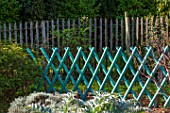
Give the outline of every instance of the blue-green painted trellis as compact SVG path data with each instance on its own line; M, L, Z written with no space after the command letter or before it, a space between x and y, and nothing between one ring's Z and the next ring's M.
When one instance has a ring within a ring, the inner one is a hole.
M60 94L64 91L68 92L70 90L66 88L66 86L69 80L70 79L74 86L73 90L71 91L76 91L77 90L81 97L81 98L85 100L88 93L89 92L93 92L92 85L94 80L95 82L96 80L99 86L99 91L105 91L106 83L108 81L109 81L112 87L112 91L110 92L117 92L122 99L126 99L129 93L133 94L133 98L139 101L144 94L149 98L150 102L148 106L149 108L153 105L157 106L156 105L155 100L161 93L161 95L165 101L164 106L165 107L169 106L170 100L170 96L166 95L162 88L167 80L168 76L168 74L164 68L163 66L160 66L160 62L163 58L164 56L163 52L160 56L159 59L156 58L153 52L151 47L146 47L146 52L144 53L144 57L141 56L138 52L138 51L137 47L129 48L131 49L131 53L129 57L127 58L126 54L123 52L121 47L116 48L117 52L114 56L110 53L107 47L103 48L103 52L100 58L99 57L95 51L96 50L92 47L89 48L89 52L88 56L83 52L81 47L76 48L78 50L74 58L69 47L67 47L63 56L60 55L57 48L52 48L53 52L50 58L48 55L44 49L45 48L40 48L47 61L47 64L44 70L41 67L42 71L43 79L45 79L49 85L48 92L52 91L56 92L54 85L56 81L59 81L61 85ZM164 77L161 83L159 84L155 81L155 85L157 89L155 93L153 94L149 91L147 87L154 76L158 69L162 71ZM123 96L119 88L120 83L123 79L127 88L127 89ZM151 70L146 63L149 57L152 57L155 63L154 62L155 67ZM141 70L145 70L146 74L148 75L147 79L145 83L141 80L140 75ZM139 94L138 94L134 91L132 87L134 86L135 82L138 82L141 88L141 90ZM137 59L140 64L137 70L135 70L134 66L130 64L133 62L133 57L137 58ZM49 68L52 68L55 74L52 80L51 82L47 74ZM84 75L86 69L89 69L92 74L90 81L88 81ZM112 70L115 69L119 75L119 78L115 81L111 76ZM117 61L118 57L120 57L124 60L121 61L125 63L123 69L120 69L119 64L118 66ZM82 79L86 87L84 94L78 87L81 81ZM107 69L103 63L103 61L106 57L110 60L111 64L110 65ZM128 69L131 71L133 79L129 81L127 77L125 75ZM78 64L78 60L80 57L83 58L84 62L85 62L81 70ZM67 75L66 76L65 80L62 80L60 74L61 69L64 69ZM70 68L68 70L67 65L63 62L67 59L66 58L70 59L72 63ZM92 58L95 58L97 65L94 69L90 63L90 62ZM98 73L100 69L101 68L104 74L103 80L100 80L98 74ZM73 70L77 71L79 75L76 81L75 79L74 79L72 74ZM27 51L31 56L34 61L36 61L36 59L29 48L27 48ZM52 62L53 62L54 58L58 59L59 63L57 67L56 68ZM168 51L168 46L167 45L164 49L164 53ZM41 84L37 87L37 91L41 86Z

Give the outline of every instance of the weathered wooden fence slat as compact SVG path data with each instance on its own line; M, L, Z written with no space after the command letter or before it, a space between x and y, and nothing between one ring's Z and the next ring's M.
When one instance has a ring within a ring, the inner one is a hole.
M28 24L29 23L25 22L25 43L28 44Z
M100 18L100 52L102 52L102 44L103 40L102 35L102 18Z
M122 18L121 20L121 47L124 48L124 38L125 40L124 35L124 22Z
M118 27L119 29L118 24L118 19L116 19L116 34L115 41L115 45L118 46Z
M15 42L17 42L17 25L15 21L14 26L14 32Z
M22 29L23 31L22 27L22 23L20 23L20 45L23 45L23 38Z
M11 27L11 23L9 23L9 40L11 44L12 42L12 38Z
M113 48L113 21L114 20L110 19L110 49L112 52ZM96 47L95 46L95 48L96 48Z
M31 43L31 47L35 46L32 44L34 43L33 36L33 22L31 20L30 27L30 31Z
M7 40L7 32L6 23L4 23L4 37L5 43Z
M77 90L80 95L81 99L85 100L88 92L94 93L93 85L96 80L98 86L99 86L97 90L100 91L108 92L108 83L112 93L118 93L121 99L125 100L125 99L129 98L129 95L132 95L135 100L140 101L143 96L149 98L149 102L148 107L156 106L160 103L155 99L160 98L165 101L160 101L165 107L170 106L170 96L166 90L166 86L165 85L168 81L167 77L169 76L167 72L160 62L162 61L165 54L162 54L158 57L153 51L152 47L145 47L142 57L139 52L137 47L131 47L130 49L131 51L129 56L123 51L122 47L116 47L116 51L114 54L110 52L108 48L106 47L101 50L103 50L99 57L94 47L89 47L89 53L87 54L84 53L83 48L79 47L77 48L77 52L74 57L69 47L66 47L63 55L61 57L59 51L58 53L58 48L52 48L52 54L48 54L45 49L41 47L40 49L47 61L45 68L40 67L42 74L42 78L46 80L48 84L47 92L58 92L62 93L65 92L69 92L70 90L75 91ZM163 75L164 75L160 84L159 84L153 80L157 75L157 71L161 71ZM37 61L33 54L29 48L26 49L34 61ZM151 68L147 62L147 60L153 58L153 67ZM52 79L49 79L49 75L48 71L52 69L54 74ZM98 62L94 68L91 63L92 59ZM70 67L64 62L70 58L71 62ZM83 83L87 87L83 90L78 87ZM147 76L145 81L141 75L141 72L144 72ZM56 82L61 84L60 89L56 89L55 84ZM124 64L123 68L119 62L118 58L123 58L122 62ZM134 59L138 60L139 66L133 65ZM66 75L64 79L60 72L64 69ZM70 80L73 85L72 89L68 89L67 85L70 84ZM37 92L42 87L41 80L37 88ZM80 66L79 59L82 58L83 66L81 69ZM122 91L121 87L118 87L124 83L126 88L122 88L126 91ZM134 87L137 84L139 84L140 90L135 90ZM108 58L110 62L109 65L103 62ZM119 75L118 79L113 77L115 72ZM164 49L164 53L167 53L168 49L167 45ZM127 76L128 70L131 72L131 77ZM55 65L54 59L57 59L59 62ZM74 72L77 71L77 78L75 78ZM89 69L90 73L87 75L86 73ZM101 78L100 73L103 72L103 76ZM156 87L153 93L152 88ZM149 90L150 85L153 87Z
M39 38L39 24L37 20L36 23L36 40L37 44L36 42L37 46L38 48L40 43Z

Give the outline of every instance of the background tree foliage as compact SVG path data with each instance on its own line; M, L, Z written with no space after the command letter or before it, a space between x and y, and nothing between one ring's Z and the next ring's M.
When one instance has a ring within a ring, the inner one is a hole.
M15 20L19 20L19 14L20 6L18 1L16 0L0 0L0 22L13 22Z
M0 21L3 22L23 21L30 20L45 20L54 19L62 17L67 18L75 18L84 16L89 17L99 17L108 18L123 17L125 11L128 11L130 17L131 16L138 17L142 16L153 15L159 15L163 16L166 15L170 15L170 1L166 0L61 0L10 0L0 0Z

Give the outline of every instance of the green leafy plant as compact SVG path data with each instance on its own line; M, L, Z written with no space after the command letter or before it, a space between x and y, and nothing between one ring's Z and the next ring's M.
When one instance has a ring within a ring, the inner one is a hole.
M78 47L80 46L84 49L88 49L90 46L89 42L88 37L85 38L84 36L87 32L89 28L88 27L86 28L77 28L65 29L60 32L56 31L55 32L55 36L56 38L60 38L61 42L61 47L59 48L63 49L65 47L69 47L74 50Z
M1 43L0 54L0 95L2 97L6 97L7 100L5 101L10 101L17 96L27 94L31 91L35 90L37 81L38 80L41 78L41 71L38 69L39 65L38 63L34 63L30 57L27 53L25 49L16 44L7 44ZM35 50L34 53L36 53Z

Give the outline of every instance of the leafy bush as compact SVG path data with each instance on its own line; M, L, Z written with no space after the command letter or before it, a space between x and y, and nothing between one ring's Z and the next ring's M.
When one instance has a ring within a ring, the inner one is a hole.
M18 1L16 0L0 0L0 7L1 5L0 12L0 22L13 22L17 20L19 20L19 14L20 6Z
M0 95L2 97L6 97L7 99L7 101L9 101L19 95L23 95L28 93L29 92L30 94L30 91L35 90L35 84L37 80L41 77L41 71L38 69L39 65L40 64L35 64L27 53L26 50L16 44L2 44L1 42L0 55Z
M84 50L85 48L85 50L89 48L90 46L89 42L88 37L84 38L85 32L86 34L89 28L88 27L86 28L77 28L65 29L59 32L57 31L55 31L55 37L60 38L62 39L60 39L61 41L61 49L63 49L65 47L69 47L74 50L78 47L80 47L81 46ZM85 42L86 44L86 45L84 44Z
M8 109L8 113L34 113L32 112L41 113L69 113L67 112L76 113L120 113L137 112L149 110L141 107L139 105L135 104L136 102L132 100L124 101L117 99L117 96L107 93L96 93L96 96L93 97L95 98L87 101L83 101L79 99L75 98L76 93L58 94L56 93L55 95L51 94L43 93L44 92L40 92L38 93L33 93L28 96L22 97L16 99L11 103L11 107Z

